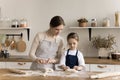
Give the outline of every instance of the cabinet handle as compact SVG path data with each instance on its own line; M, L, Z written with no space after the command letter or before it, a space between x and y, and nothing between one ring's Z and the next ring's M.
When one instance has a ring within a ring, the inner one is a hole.
M19 62L18 65L25 65L27 63L23 62Z
M96 67L101 68L106 68L108 66L104 65L99 65Z

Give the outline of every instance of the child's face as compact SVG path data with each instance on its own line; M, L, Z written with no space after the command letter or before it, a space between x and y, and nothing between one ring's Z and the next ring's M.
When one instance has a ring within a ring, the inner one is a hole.
M68 43L69 49L73 50L77 48L78 42L76 39L72 38L71 37L68 41Z

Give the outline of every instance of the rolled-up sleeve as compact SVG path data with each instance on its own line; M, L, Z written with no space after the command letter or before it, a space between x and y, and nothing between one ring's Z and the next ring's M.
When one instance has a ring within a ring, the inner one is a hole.
M34 61L35 59L36 61L36 57L37 58L35 54L36 52L36 50L39 44L39 34L37 34L34 39L29 53L30 58Z

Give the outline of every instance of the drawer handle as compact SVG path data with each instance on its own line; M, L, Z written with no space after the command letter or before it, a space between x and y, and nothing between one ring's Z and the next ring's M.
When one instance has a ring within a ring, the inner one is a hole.
M25 65L27 63L23 62L19 62L18 65Z
M102 68L106 68L108 66L104 65L99 65L96 67Z

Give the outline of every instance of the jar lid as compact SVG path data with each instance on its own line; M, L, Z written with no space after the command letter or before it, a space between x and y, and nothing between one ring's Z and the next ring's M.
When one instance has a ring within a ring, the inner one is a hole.
M90 20L92 21L96 21L96 19L94 18L92 19Z

